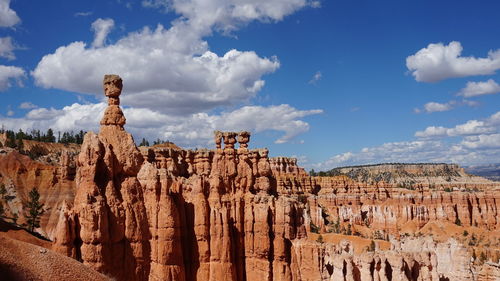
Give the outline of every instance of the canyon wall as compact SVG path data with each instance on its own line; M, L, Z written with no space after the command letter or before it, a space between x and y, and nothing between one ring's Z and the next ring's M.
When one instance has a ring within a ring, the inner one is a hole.
M250 132L214 132L215 149L183 150L173 145L136 148L132 136L123 129L126 121L119 106L122 81L117 75L106 75L104 81L104 90L109 102L98 133L87 133L78 155L45 167L50 172L31 172L30 158L10 152L0 157L10 157L18 160L1 161L0 172L10 178L33 174L30 178L74 183L68 187L73 193L67 196L52 195L58 203L50 213L56 223L44 224L41 229L50 229L54 250L71 257L100 272L119 280L345 280L351 281L366 280L487 280L499 272L494 255L500 251L498 183L481 181L446 190L428 183L403 186L389 182L358 182L346 176L324 177L311 177L297 165L296 159L284 157L269 158L267 149L249 149ZM486 261L479 262L479 251L485 254ZM33 186L34 182L22 182L19 178L19 185ZM76 164L76 175L71 171L72 163Z

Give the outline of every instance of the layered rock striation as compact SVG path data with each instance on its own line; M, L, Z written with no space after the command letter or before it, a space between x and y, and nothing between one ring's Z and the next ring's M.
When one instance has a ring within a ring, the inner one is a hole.
M332 224L371 227L375 230L383 230L395 237L404 223L413 222L423 225L431 221L454 220L458 218L465 224L493 230L498 229L499 194L485 192L446 192L427 188L411 189L398 188L388 183L370 184L354 182L346 177L309 177L293 158L269 158L267 149L249 149L250 132L214 132L215 150L182 150L174 146L136 147L131 135L124 130L125 118L118 104L123 82L117 75L105 75L104 90L109 105L104 114L99 133L87 133L77 158L76 191L74 202L65 205L60 214L53 249L75 258L91 268L120 280L381 280L468 280L472 272L450 273L445 265L449 263L459 264L470 257L456 246L439 246L430 242L420 247L394 243L391 250L381 249L382 241L377 241L373 252L359 251L357 244L342 240L338 243L325 242L315 232L323 233L329 240L327 233ZM449 254L440 260L438 254L453 248L462 254L458 257ZM484 270L485 275L495 271L492 267Z

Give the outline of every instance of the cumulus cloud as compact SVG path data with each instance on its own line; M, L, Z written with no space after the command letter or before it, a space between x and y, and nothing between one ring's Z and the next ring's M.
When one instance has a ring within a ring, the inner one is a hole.
M322 73L319 71L317 71L313 76L309 82L309 84L313 84L315 85L322 77Z
M211 35L214 30L233 31L242 24L254 21L277 21L310 3L304 0L256 1L157 1L143 1L143 6L173 10L180 15L168 29L159 24L155 29L145 27L138 31L132 32L113 43L105 44L106 38L113 25L112 20L98 20L91 25L96 36L90 47L84 42L74 42L56 49L54 53L44 56L32 72L36 85L46 88L54 88L103 97L100 82L104 74L111 73L119 74L124 79L124 88L121 99L127 119L127 128L136 135L172 140L181 145L205 144L212 139L212 130L236 130L245 129L257 132L268 130L280 131L284 134L277 139L277 143L285 142L309 129L309 124L301 119L306 116L321 113L321 110L299 110L288 105L267 106L246 106L227 112L228 106L239 106L255 97L265 84L263 76L278 70L280 63L276 57L261 57L253 51L232 50L220 55L210 51L208 44L203 38ZM60 120L67 110L46 109L37 108L26 115L26 120Z
M500 93L500 85L496 83L493 79L489 79L488 81L482 82L467 82L466 87L460 90L457 95L467 97L465 98L484 95Z
M91 27L94 32L94 40L92 44L92 47L97 48L102 47L105 43L107 36L110 32L114 26L114 20L110 19L102 19L100 18L98 19L92 23Z
M255 20L263 22L274 21L281 21L286 16L306 6L320 7L318 1L296 0L279 0L275 1L259 0L216 0L208 1L186 0L142 0L143 7L158 8L164 11L172 10L188 19L190 24L198 30L202 30L207 31L207 27L209 28L214 27L219 30L228 31L236 30L240 26Z
M468 148L475 149L496 148L500 148L500 134L491 134L489 135L483 135L471 136L467 137L463 140L461 144Z
M357 152L349 152L336 155L323 162L310 165L308 166L312 168L325 171L335 167L353 165L385 163L456 163L462 165L476 165L497 162L500 156L500 148L498 144L500 141L499 135L491 135L487 136L469 137L467 141L452 143L441 140L423 140L399 142L390 142L377 146L364 148Z
M140 107L188 114L212 109L221 105L228 105L247 100L255 95L265 85L260 76L274 71L280 66L276 58L260 58L255 52L231 50L221 57L208 50L207 43L196 36L192 37L185 24L180 23L167 30L160 25L154 31L147 28L130 34L112 45L99 48L87 48L85 43L77 42L58 48L55 53L44 56L33 72L37 85L47 88L57 88L65 90L102 96L101 86L95 81L101 81L105 73L119 73L124 80L123 104Z
M10 8L10 0L0 0L0 27L11 27L15 25L20 22L20 19L17 15L15 11Z
M12 43L12 38L10 37L4 37L0 38L0 56L9 60L14 60L15 58L13 51L15 48L15 47Z
M75 104L59 109L49 108L51 109L41 108L35 109L31 111L25 116L21 118L0 118L0 123L9 129L22 129L26 131L33 129L45 130L51 128L57 131L96 130L99 124L99 120L102 116L107 104L102 103L85 105Z
M297 119L310 115L323 113L323 110L298 110L286 104L268 107L256 106L246 106L229 113L223 114L222 117L222 123L219 123L221 128L232 130L247 130L257 132L268 130L273 130L285 132L283 136L276 140L275 143L283 143L287 142L296 136L309 130L309 124L303 121Z
M406 142L393 142L385 143L379 146L371 147L367 147L357 152L347 152L333 156L325 162L314 164L313 167L323 170L331 169L338 166L355 165L396 162L412 163L419 162L448 162L452 159L446 159L441 151L447 151L448 149L445 144L439 141L408 141Z
M448 111L452 109L453 108L453 104L452 102L446 103L429 102L424 105L424 110L429 113L438 112Z
M356 152L348 152L332 156L327 160L323 162L310 165L311 168L322 170L328 170L338 166L398 162L410 163L427 162L434 162L457 163L463 165L476 165L490 163L496 163L500 157L500 111L482 120L470 120L464 123L451 128L435 126L428 127L425 131L417 132L415 135L423 138L418 140L398 142L390 142L377 146L364 148ZM430 137L442 137L442 139L433 139Z
M25 71L21 68L13 66L8 66L0 65L0 91L3 91L7 89L12 86L12 81L15 81L18 85L22 86L22 80L25 76Z
M138 138L145 137L149 139L167 139L185 147L206 146L213 141L213 130L247 130L256 133L267 131L275 131L284 134L275 141L279 143L285 142L297 135L303 133L309 129L309 124L301 119L306 116L322 113L322 110L299 110L288 105L280 105L276 106L247 106L231 111L218 114L196 113L186 116L170 115L143 108L125 108L124 113L127 119L127 129ZM22 118L8 118L0 119L0 123L4 124L7 128L28 130L32 128L43 129L51 128L57 131L84 130L96 130L107 104L103 103L83 105L76 103L61 109L47 108L39 108L31 110Z
M479 105L479 103L475 101L472 101L464 99L462 101L452 100L445 103L431 102L426 103L423 107L424 108L416 108L415 107L414 112L418 114L424 112L428 113L441 112L449 111L457 107L462 106L466 106L475 107Z
M463 136L485 134L489 134L494 133L500 131L500 112L498 112L483 120L470 120L462 124L457 125L453 128L449 128L432 126L427 127L424 131L417 131L415 134L416 137L424 138L445 137L450 137Z
M427 47L420 50L415 54L407 57L406 62L407 68L417 81L426 82L434 82L450 78L463 77L469 76L494 74L496 70L500 68L500 50L490 51L487 58L462 57L461 53L463 49L460 42L454 41L445 46L442 43L430 44Z
M124 80L123 104L139 107L168 111L172 110L186 114L213 109L218 106L235 104L249 99L255 96L265 84L261 76L275 71L279 66L278 58L263 58L251 51L244 52L231 50L221 56L210 51L208 44L203 38L210 35L213 29L234 30L241 23L247 23L254 20L265 21L277 21L309 4L306 0L254 1L234 1L230 0L216 1L172 1L152 0L143 2L144 6L169 8L181 15L168 30L159 24L154 30L147 27L135 32L130 33L113 44L102 46L111 25L110 20L97 20L93 25L96 35L93 45L101 48L89 48L85 42L74 42L58 48L54 53L44 56L32 73L37 85L47 88L56 88L64 90L101 96L102 89L98 82L106 72L120 74Z
M24 102L20 104L19 107L21 109L30 109L37 108L38 106L30 102Z

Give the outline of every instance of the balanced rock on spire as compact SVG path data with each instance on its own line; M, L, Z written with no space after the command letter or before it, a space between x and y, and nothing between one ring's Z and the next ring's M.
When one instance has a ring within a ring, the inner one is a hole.
M122 111L120 107L119 108L120 101L119 97L121 93L123 85L122 80L118 75L110 74L112 75L104 75L103 86L105 96L108 97L108 106L105 111L104 115L100 123L101 125L106 126L110 125L113 126L115 125L121 127L125 126L126 120Z

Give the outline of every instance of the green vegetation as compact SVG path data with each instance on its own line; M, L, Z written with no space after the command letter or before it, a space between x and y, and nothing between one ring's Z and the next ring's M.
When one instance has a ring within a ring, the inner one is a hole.
M384 240L384 235L378 230L377 229L374 233L373 238L376 239L380 240Z
M149 141L144 138L142 138L142 140L140 144L138 145L141 146L150 146Z
M21 129L15 133L13 130L6 130L3 128L0 129L0 133L4 133L8 136L5 144L7 147L16 148L21 151L23 149L22 144L22 140L30 140L49 143L61 143L65 144L72 143L82 144L85 132L81 130L75 134L73 131L67 132L58 132L57 140L54 134L54 131L50 128L44 133L39 130L32 130L29 132L25 132Z
M316 241L319 243L323 244L324 243L323 236L320 234L317 239Z
M457 217L455 221L455 224L459 226L463 225L461 224L461 220Z
M44 204L39 203L40 195L37 189L33 188L28 195L28 200L24 206L25 210L25 217L27 222L28 228L32 233L36 227L40 227L40 217L45 211L43 208Z
M340 218L337 218L336 222L334 222L331 226L330 231L338 234L339 233L341 232L340 223Z

